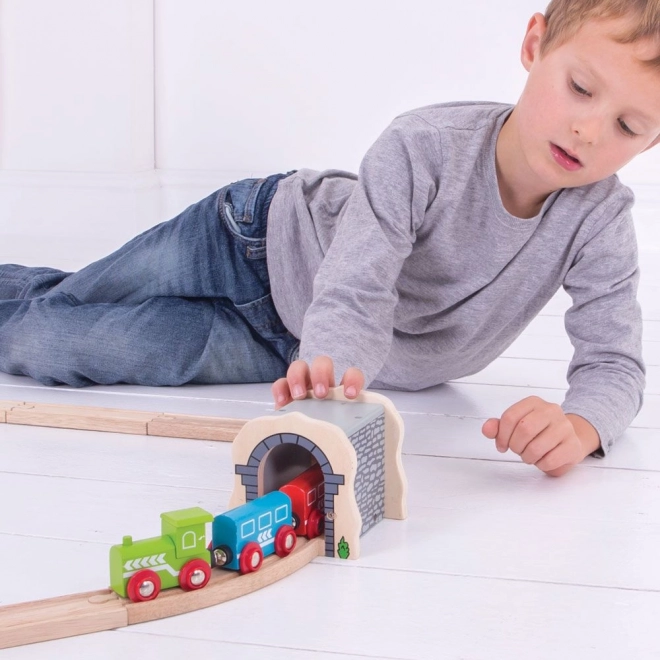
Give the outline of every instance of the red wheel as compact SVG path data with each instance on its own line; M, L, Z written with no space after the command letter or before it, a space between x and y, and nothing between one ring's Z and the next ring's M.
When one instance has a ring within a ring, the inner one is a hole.
M283 525L278 531L275 537L275 552L280 557L284 557L290 554L296 546L297 540L296 532L292 526L287 525Z
M254 542L249 542L244 547L240 555L239 562L239 570L240 574L244 574L257 571L260 568L263 561L263 553L258 543Z
M136 572L129 580L127 586L127 593L129 598L134 602L140 602L153 600L157 597L161 589L161 580L157 573L151 570L146 569Z
M318 536L323 532L324 524L324 517L321 511L315 509L310 512L310 514L307 526L307 538L312 539Z
M179 574L179 585L184 591L189 591L203 588L209 581L211 574L211 569L208 563L201 559L194 559L184 565Z

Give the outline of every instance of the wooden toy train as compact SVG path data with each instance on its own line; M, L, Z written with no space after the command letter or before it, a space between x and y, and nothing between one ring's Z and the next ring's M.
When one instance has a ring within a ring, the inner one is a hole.
M216 516L198 507L162 513L162 536L134 541L128 536L110 550L111 588L0 607L0 649L142 623L215 605L252 592L294 573L318 556L357 559L360 555L361 536L384 518L405 519L407 485L401 459L403 421L388 398L372 392L361 392L357 401L347 402L341 388L333 388L324 402L307 397L269 415L248 421L180 416L174 420L175 435L203 439L232 440L234 486L229 501L229 511ZM94 420L94 429L135 433L134 412L127 413L121 427L116 426L119 410L90 409L73 415L69 408L56 425L71 424L71 419ZM140 423L153 435L168 435L160 425L173 422L167 415L144 413ZM32 411L29 423L44 424L44 414L34 410L42 404L25 405ZM9 409L18 416L10 423L27 423L18 403ZM156 599L161 589L169 590ZM52 416L52 405L45 416Z
M113 546L110 551L110 587L119 595L135 602L154 600L161 590L179 586L184 592L204 588L210 580L212 567L237 570L242 574L258 571L265 557L274 553L281 557L287 556L295 548L298 535L314 538L323 532L323 474L319 465L314 465L277 490L216 516L199 507L178 510L161 514L162 536L135 541L129 536L124 536L122 544ZM207 539L206 526L212 522L211 538Z

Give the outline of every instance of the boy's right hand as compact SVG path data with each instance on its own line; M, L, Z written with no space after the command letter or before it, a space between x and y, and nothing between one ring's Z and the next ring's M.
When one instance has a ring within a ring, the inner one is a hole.
M295 361L290 365L285 378L280 378L273 384L272 389L276 410L295 400L306 398L308 389L313 389L315 396L320 399L325 398L330 388L335 386L334 367L331 357L325 356L318 356L312 363L311 368L305 361L299 360ZM344 394L349 399L355 399L364 386L364 376L360 369L352 367L347 369L341 381L344 388Z

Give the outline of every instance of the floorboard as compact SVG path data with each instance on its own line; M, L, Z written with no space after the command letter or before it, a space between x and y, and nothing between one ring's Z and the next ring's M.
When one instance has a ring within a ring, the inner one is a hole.
M363 537L361 559L344 563L321 557L290 578L244 598L198 612L119 630L2 651L1 660L66 657L206 657L330 660L368 658L400 660L642 660L660 658L660 310L660 241L655 208L641 207L637 220L642 241L640 298L644 319L644 349L648 370L645 406L606 459L590 458L562 479L551 479L509 453L500 455L480 431L483 422L525 396L536 395L560 403L567 385L565 377L572 350L562 322L571 299L561 291L502 356L478 374L420 392L387 392L401 412L406 428L403 460L409 483L409 519L382 522ZM234 477L229 443L0 425L0 605L107 587L108 548L126 534L143 537L159 534L159 513L169 509L198 505L219 512L227 505ZM232 386L47 388L27 378L0 375L0 399L121 408L148 411L253 418L273 411L268 384ZM42 262L48 247L18 242L20 250L2 260ZM73 269L99 246L82 246L79 255L65 254L61 245L59 263Z

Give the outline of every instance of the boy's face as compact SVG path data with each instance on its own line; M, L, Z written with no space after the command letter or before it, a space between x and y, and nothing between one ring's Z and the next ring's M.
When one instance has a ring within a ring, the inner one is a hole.
M658 56L660 44L648 41L631 44L619 44L610 37L623 24L620 20L588 21L573 38L548 52L541 58L539 54L540 39L545 31L545 19L537 13L530 21L522 50L522 61L529 74L525 88L514 114L518 148L526 162L530 185L538 192L550 192L559 188L581 186L601 180L616 172L634 157L660 140L660 73L639 61Z

